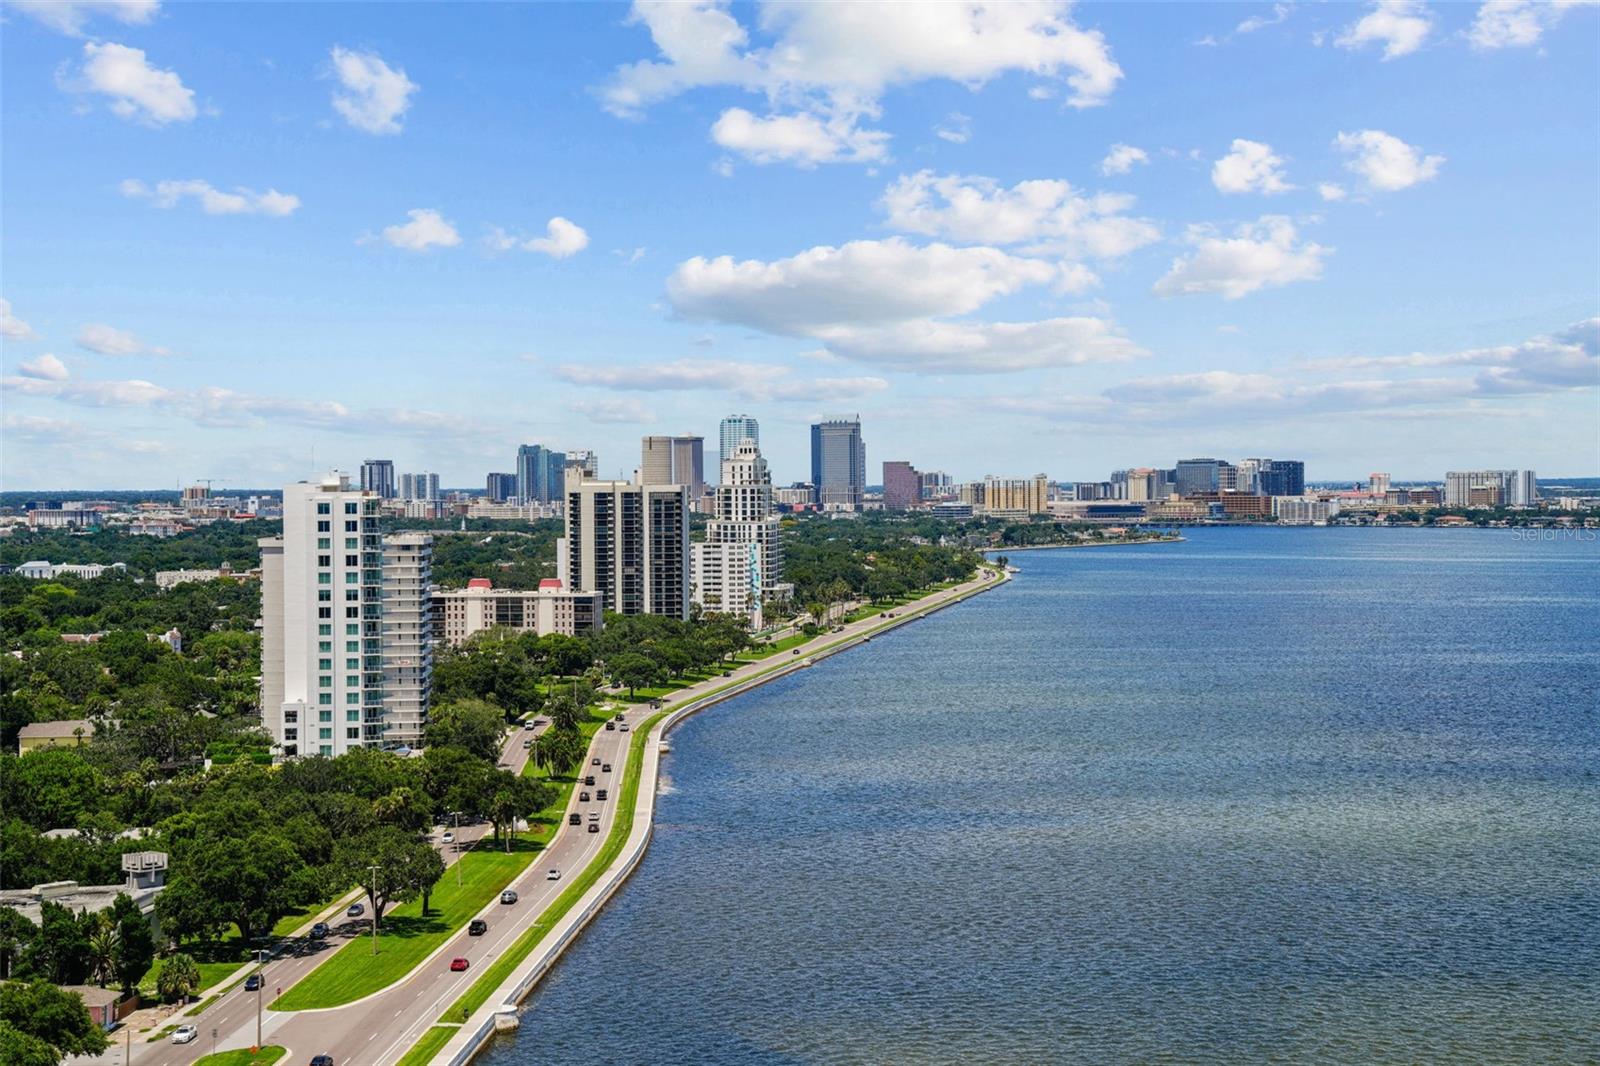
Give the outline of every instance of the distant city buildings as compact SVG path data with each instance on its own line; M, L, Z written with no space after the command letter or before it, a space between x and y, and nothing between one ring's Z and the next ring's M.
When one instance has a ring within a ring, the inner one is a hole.
M69 576L84 579L96 579L109 572L117 573L126 572L126 564L121 562L106 564L95 563L87 564L53 564L47 561L38 560L23 563L16 566L14 573L21 577L39 580L51 580L64 576Z
M1535 472L1530 470L1483 470L1479 471L1452 471L1445 474L1443 502L1446 507L1487 508L1506 506L1530 506L1538 500L1537 480Z
M886 461L882 466L883 505L886 510L909 510L920 505L922 498L922 479L918 471L908 461Z
M363 461L360 471L360 486L362 490L374 493L380 500L397 499L398 493L394 462L387 459L368 459Z
M486 475L486 498L491 502L497 504L505 503L518 495L517 478L516 473L503 473L491 472Z
M470 579L465 589L433 590L431 596L435 636L453 646L484 630L500 627L542 636L550 634L576 636L600 630L603 625L604 600L601 593L568 590L558 578L544 579L536 590L495 589L489 578Z
M817 491L817 501L823 510L861 510L864 501L866 482L866 462L860 420L826 420L811 426L811 481Z
M69 529L74 528L87 529L100 527L102 519L101 511L90 509L64 506L56 508L35 508L27 513L28 526L33 529Z
M561 575L573 589L601 594L604 608L623 614L659 614L688 619L690 603L689 504L687 486L645 486L630 482L580 479L566 487L566 536L558 551L562 556Z
M438 473L401 473L399 481L399 499L408 503L416 501L436 502L440 500L440 481Z
M315 482L303 482L284 488L282 534L262 539L261 698L262 723L286 757L301 754L339 755L354 748L420 744L431 689L432 639L428 589L431 582L431 537L413 532L382 536L378 528L379 496L351 485L348 477L334 473Z
M747 438L760 448L759 424L756 418L746 415L731 415L722 419L719 426L719 461L732 455L739 444Z
M553 450L537 444L526 444L519 447L516 459L516 497L523 504L535 503L546 504L561 500L564 494L565 474L569 459L566 452Z
M643 485L682 485L687 488L692 507L698 509L701 501L706 495L706 485L704 473L704 438L693 435L673 436L645 436L641 443L641 459L637 480ZM724 452L723 459L732 453Z

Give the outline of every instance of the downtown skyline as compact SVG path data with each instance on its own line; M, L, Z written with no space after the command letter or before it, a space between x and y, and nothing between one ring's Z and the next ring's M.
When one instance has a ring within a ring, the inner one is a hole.
M65 4L3 7L4 476L5 488L155 488L205 477L268 486L379 454L452 485L476 485L522 443L597 450L608 476L646 434L713 434L717 417L739 411L758 417L776 481L801 480L811 423L858 411L867 427L869 482L885 458L974 478L995 470L1071 477L1184 455L1295 454L1322 478L1435 478L1445 470L1514 462L1559 476L1595 474L1598 251L1597 231L1596 12L1576 5L1189 6L1011 5L974 16L995 33L936 8L891 28L879 8L538 6L268 8Z

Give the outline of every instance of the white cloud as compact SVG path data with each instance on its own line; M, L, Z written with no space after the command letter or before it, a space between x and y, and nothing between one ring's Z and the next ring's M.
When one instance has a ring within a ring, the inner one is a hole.
M755 24L771 43L751 47L749 31L717 0L678 3L667 0L636 0L628 21L648 28L660 58L621 66L601 92L604 107L616 115L634 118L653 103L699 87L730 86L763 95L774 111L763 119L737 107L723 113L713 134L718 143L760 159L812 166L822 162L877 160L885 157L887 133L859 128L862 119L878 117L879 101L887 89L930 79L951 79L973 88L1012 70L1066 82L1072 107L1103 104L1122 75L1100 33L1079 28L1070 19L1070 4L1060 1L870 4L820 4L775 0L761 4Z
M927 373L980 373L1009 372L1127 360L1148 354L1100 318L1072 317L1026 322L952 322L923 319L874 328L835 327L820 334L832 352L843 357L890 368Z
M1487 347L1440 354L1415 353L1398 356L1360 356L1313 360L1305 368L1316 371L1341 371L1381 368L1431 369L1453 367L1485 368L1474 379L1479 390L1488 393L1531 392L1600 387L1600 318L1592 318L1574 324L1554 334L1537 336L1519 344Z
M215 215L238 214L258 214L276 217L285 217L297 210L301 203L297 196L281 193L274 189L259 193L242 185L231 192L225 192L200 179L159 181L153 188L136 179L126 179L118 187L124 196L147 199L157 206L170 209L185 199L194 199L205 213Z
M24 377L50 381L64 381L70 377L70 372L63 362L54 354L44 353L35 360L21 364L18 368L18 373Z
M8 0L7 6L23 13L41 23L69 36L81 37L88 21L95 16L103 15L125 24L134 25L148 24L160 11L160 0Z
M105 324L88 324L81 328L75 340L79 347L99 354L113 356L150 355L166 356L172 354L167 348L148 345L128 331L118 329Z
M1245 19L1237 25L1234 32L1238 34L1248 34L1286 21L1293 9L1293 4L1287 3L1274 3L1272 15L1251 16Z
M636 424L652 422L656 417L654 411L641 401L630 397L622 397L599 400L577 400L568 404L569 409L588 417L591 421L602 424Z
M431 247L452 247L461 244L459 233L438 211L430 209L414 209L407 212L410 222L388 226L383 229L382 236L390 245L413 251L423 251Z
M1338 149L1351 157L1346 164L1347 169L1361 176L1371 188L1384 191L1397 191L1434 178L1446 158L1439 155L1424 156L1418 149L1387 133L1376 130L1364 130L1354 133L1340 132L1333 143Z
M719 360L681 359L673 362L614 366L596 366L589 364L565 364L554 369L555 376L569 383L630 391L729 391L751 402L843 400L888 388L885 379L869 377L796 379L788 367Z
M64 86L75 91L99 93L110 98L112 112L124 118L137 119L158 125L192 120L197 114L193 91L185 87L176 72L156 69L149 64L144 51L118 44L89 42L84 45L84 61L76 79Z
M971 117L959 112L952 112L948 117L947 122L935 128L935 133L938 137L951 143L964 144L970 139L971 131Z
M11 304L8 299L0 298L0 337L16 341L36 340L40 337L27 322L20 319L13 314Z
M589 237L585 230L560 215L549 220L545 237L529 238L509 233L498 227L492 227L484 242L494 251L508 251L516 249L541 253L559 259L569 258L589 245ZM643 255L643 249L637 249L630 263L635 262Z
M713 126L711 133L714 142L759 164L786 162L809 168L822 163L875 161L886 158L887 133L856 128L857 117L853 115L822 117L812 113L777 114L763 118L736 106L724 111Z
M1131 195L1106 193L1081 195L1064 180L1029 180L1006 189L987 177L933 174L930 170L900 177L887 188L878 205L885 212L887 225L896 230L970 243L1011 244L1031 242L1035 251L1106 258L1116 258L1160 239L1159 229L1152 222L1123 214L1136 202Z
M993 247L956 248L940 243L918 248L896 237L881 241L854 241L839 247L819 246L788 258L775 261L693 258L682 263L667 281L667 292L675 309L685 316L737 323L780 334L809 335L830 325L880 323L929 316L967 313L996 297L1032 284L1047 284L1057 279L1058 267L1046 261L1012 256Z
M1378 0L1367 14L1347 28L1335 41L1338 46L1349 49L1358 49L1370 44L1381 44L1384 50L1383 59L1389 60L1413 53L1422 45L1432 29L1431 14L1421 0Z
M1240 225L1232 237L1222 237L1208 227L1191 227L1187 240L1197 249L1190 256L1175 258L1168 273L1152 288L1155 294L1164 297L1199 294L1216 294L1232 301L1260 289L1320 278L1324 259L1332 250L1313 243L1298 243L1295 225L1283 216L1262 216L1257 222Z
M402 128L401 121L419 87L408 78L402 69L392 68L376 53L354 51L335 45L330 53L336 75L344 91L334 93L332 103L336 111L353 127L372 134L398 134Z
M1238 193L1257 192L1270 195L1290 191L1295 187L1286 181L1282 168L1284 160L1272 152L1270 145L1241 138L1232 140L1230 153L1214 162L1211 175L1214 186L1223 193Z
M1336 202L1344 200L1347 194L1345 189L1337 183L1321 183L1317 186L1320 197L1326 202Z
M1478 50L1491 50L1510 47L1528 47L1538 43L1546 29L1554 27L1571 7L1594 4L1594 0L1557 0L1553 2L1529 0L1490 0L1481 5L1471 27L1465 32L1469 43Z
M1119 143L1113 145L1099 166L1103 175L1124 174L1129 173L1135 163L1144 164L1149 162L1149 156L1143 149L1125 144Z

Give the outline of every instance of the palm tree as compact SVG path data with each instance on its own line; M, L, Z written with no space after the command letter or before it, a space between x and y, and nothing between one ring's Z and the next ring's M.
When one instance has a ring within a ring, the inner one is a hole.
M109 914L102 912L98 917L96 928L88 939L88 960L91 965L91 971L100 988L104 988L108 979L113 975L117 956L120 945L120 936L115 926L111 923Z
M157 979L157 989L163 1000L172 999L181 997L185 1005L188 1001L188 997L199 988L201 977L198 966L192 957L182 952L165 959Z

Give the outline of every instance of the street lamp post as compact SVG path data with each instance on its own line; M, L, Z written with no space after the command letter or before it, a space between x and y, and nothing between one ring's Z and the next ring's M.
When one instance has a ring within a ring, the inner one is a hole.
M263 969L258 975L256 1002L256 1047L260 1048L262 1041L262 991L265 983L264 964L266 960L262 959ZM264 950L260 954L265 955Z
M458 890L461 886L461 852L459 834L459 811L454 811L452 815L454 826L452 849L457 853L457 858L454 864L456 866Z
M368 868L372 874L372 900L374 907L371 919L372 929L372 954L376 956L378 952L377 943L378 916L377 892L377 872L380 867L376 864L371 864Z

